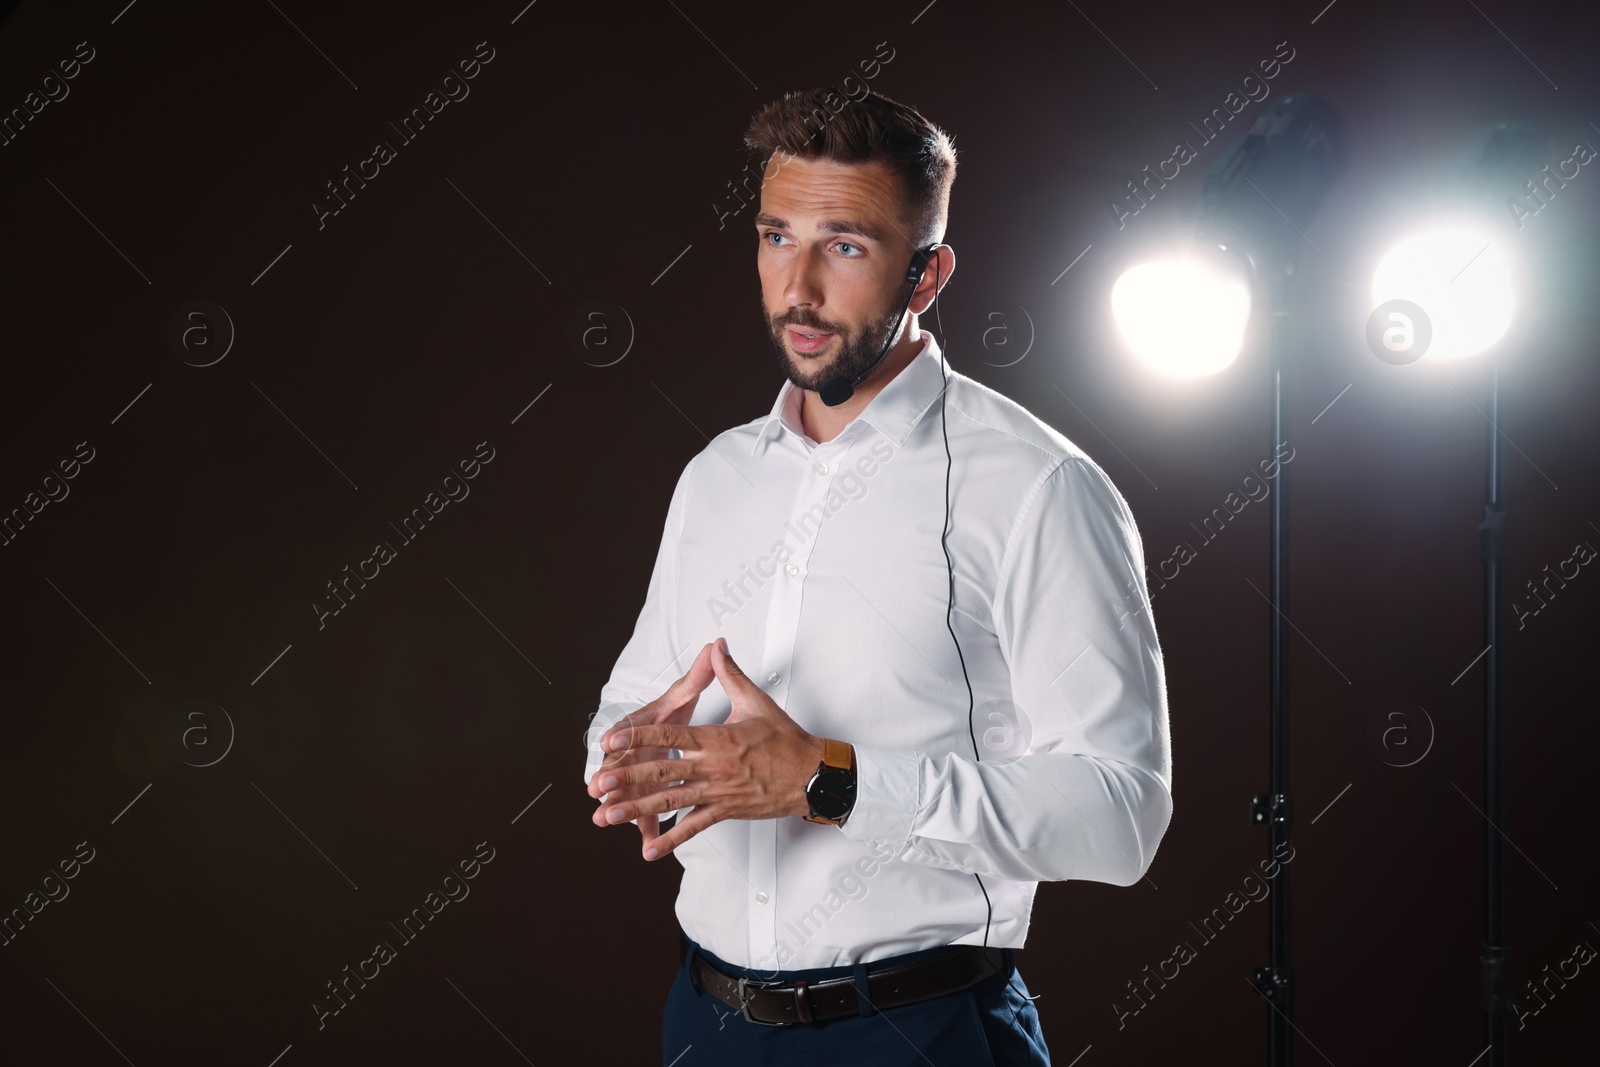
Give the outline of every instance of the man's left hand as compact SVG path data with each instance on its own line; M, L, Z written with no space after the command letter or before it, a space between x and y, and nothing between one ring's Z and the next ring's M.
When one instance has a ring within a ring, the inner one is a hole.
M602 751L613 754L591 779L590 795L605 794L592 820L602 826L691 806L693 811L679 814L671 829L643 842L646 860L659 859L707 827L725 819L766 819L810 813L804 790L823 758L823 740L803 729L738 667L728 654L725 638L713 645L712 667L731 703L731 712L723 724L701 725L669 724L611 728L601 738ZM635 745L681 750L682 758L620 765L613 762ZM663 789L663 784L677 781L681 784Z

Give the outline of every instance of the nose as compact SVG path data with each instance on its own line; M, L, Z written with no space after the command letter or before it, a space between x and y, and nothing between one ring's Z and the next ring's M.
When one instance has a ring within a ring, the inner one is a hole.
M823 295L818 281L819 253L811 249L802 247L793 256L783 294L786 305L791 308L804 306L814 312L823 303Z

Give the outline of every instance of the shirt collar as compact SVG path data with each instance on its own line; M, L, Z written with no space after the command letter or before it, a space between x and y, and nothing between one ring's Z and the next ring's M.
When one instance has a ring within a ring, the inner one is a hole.
M856 423L865 423L892 440L898 446L903 446L911 430L940 393L944 376L939 346L930 331L921 330L923 347L905 368L878 391L859 414L841 432L839 437L855 432ZM806 440L799 418L803 391L790 381L785 381L752 447L752 456L770 439L777 439L785 431Z

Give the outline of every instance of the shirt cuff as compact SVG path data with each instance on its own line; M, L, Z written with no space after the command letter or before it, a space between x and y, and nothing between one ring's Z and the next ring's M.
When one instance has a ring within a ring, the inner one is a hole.
M848 817L839 829L849 839L882 845L892 855L898 855L909 841L916 816L920 809L920 775L921 753L873 746L854 745L857 777L856 798Z

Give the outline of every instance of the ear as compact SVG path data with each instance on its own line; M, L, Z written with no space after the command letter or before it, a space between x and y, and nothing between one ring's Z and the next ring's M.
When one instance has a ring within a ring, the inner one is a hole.
M941 242L932 249L927 266L921 279L914 290L909 306L912 314L921 315L932 306L939 290L947 283L955 268L955 255L950 245Z

